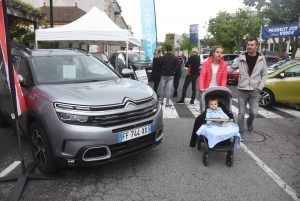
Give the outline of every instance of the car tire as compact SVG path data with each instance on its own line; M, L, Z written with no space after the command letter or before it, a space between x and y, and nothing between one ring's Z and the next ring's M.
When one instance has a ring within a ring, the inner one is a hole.
M53 157L52 150L50 143L46 135L46 131L45 130L38 122L35 122L31 124L30 131L30 143L33 156L36 164L40 171L45 174L51 174L57 172L60 168L55 162Z
M4 117L3 113L2 113L0 109L0 127L5 127L9 125L9 124Z
M260 93L260 95L259 106L264 107L270 107L274 102L274 97L273 93L269 90L267 89L263 89Z

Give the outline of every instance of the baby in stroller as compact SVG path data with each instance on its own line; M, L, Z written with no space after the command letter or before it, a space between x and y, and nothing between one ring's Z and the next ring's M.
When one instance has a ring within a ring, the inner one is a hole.
M211 87L205 91L205 92L202 96L202 114L196 119L194 129L197 125L196 135L198 135L197 144L199 150L201 147L201 142L204 142L205 146L205 150L203 154L202 161L205 166L208 164L209 150L224 152L228 152L226 159L226 163L229 167L233 164L233 160L234 146L238 148L240 147L240 137L239 130L237 125L233 123L233 115L231 111L231 107L232 99L231 91L227 88L223 87ZM205 116L206 123L204 120L199 126L201 117ZM194 144L192 140L194 138L192 134L190 146ZM225 109L226 113L222 111ZM221 107L218 107L220 103Z
M206 112L206 118L208 119L212 118L213 119L225 119L230 120L230 118L223 112L222 108L218 107L218 102L217 98L213 97L209 99L208 103L208 107L209 107ZM207 126L211 126L212 124L216 124L220 126L219 124L221 123L222 126L228 126L228 122L224 121L220 122L210 121L212 120L207 120L206 123Z

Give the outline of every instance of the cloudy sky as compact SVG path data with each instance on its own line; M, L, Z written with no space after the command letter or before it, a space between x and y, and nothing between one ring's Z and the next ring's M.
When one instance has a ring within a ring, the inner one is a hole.
M181 0L183 1L175 0L155 0L156 17L157 29L157 35L159 43L165 41L165 34L170 33L176 33L181 35L183 33L189 33L189 25L194 24L199 24L199 35L201 39L205 34L205 30L203 27L210 18L210 17L214 18L219 11L225 11L231 13L235 13L238 8L244 8L243 0ZM130 25L135 36L140 39L142 38L141 21L140 4L140 0L118 0L118 2L121 7L122 11L122 15L125 19L126 23Z

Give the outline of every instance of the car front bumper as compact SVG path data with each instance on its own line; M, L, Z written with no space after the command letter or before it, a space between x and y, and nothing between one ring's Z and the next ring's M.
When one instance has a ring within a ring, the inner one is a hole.
M127 123L122 125L106 127L88 126L75 125L62 123L58 118L56 122L47 122L48 133L56 160L61 164L71 166L90 166L102 164L120 159L154 147L161 143L164 133L162 109L161 106L156 114L150 117L130 123ZM141 127L147 125L151 125L151 133L131 140L119 143L118 140L118 133L135 128ZM56 126L51 126L52 124Z

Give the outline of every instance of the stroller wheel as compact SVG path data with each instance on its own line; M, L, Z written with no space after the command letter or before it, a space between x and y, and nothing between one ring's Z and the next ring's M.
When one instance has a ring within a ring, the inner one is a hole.
M203 154L202 161L204 166L207 166L208 162L208 153L205 151Z
M226 157L226 162L227 166L231 167L233 163L233 155L227 154Z

